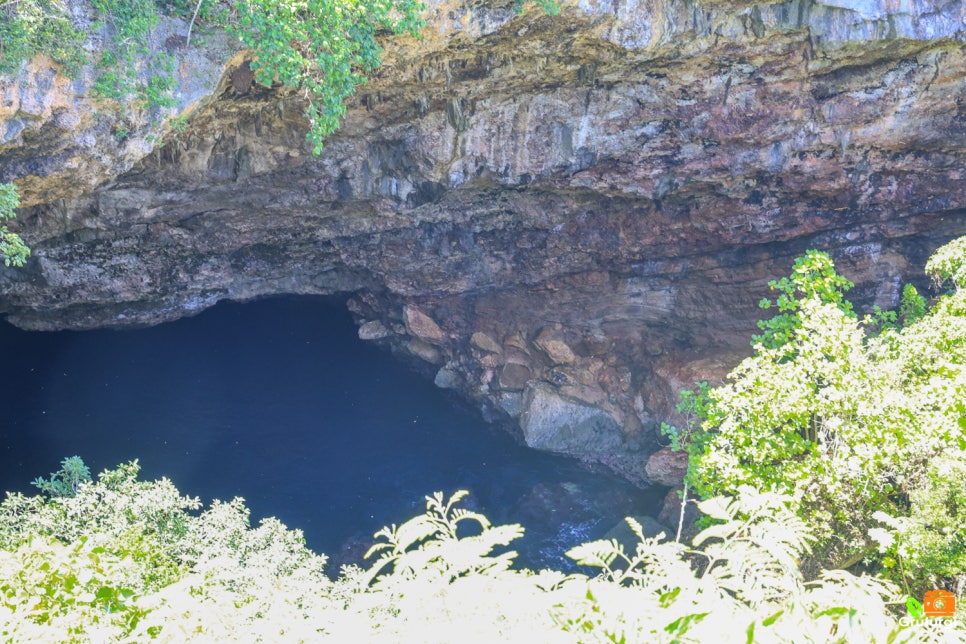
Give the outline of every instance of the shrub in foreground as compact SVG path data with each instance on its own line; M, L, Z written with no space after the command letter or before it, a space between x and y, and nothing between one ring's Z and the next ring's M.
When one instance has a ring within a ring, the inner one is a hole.
M940 584L952 590L966 581L966 507L962 485L966 478L966 304L966 241L963 237L938 250L926 268L938 281L953 281L954 290L938 298L928 310L914 288L905 289L899 315L879 310L874 318L859 319L841 293L851 284L837 275L827 254L811 252L796 263L793 275L771 285L783 293L778 299L779 316L760 325L765 333L755 339L754 354L733 370L723 385L688 393L683 400L696 421L685 433L676 433L677 444L687 444L689 459L688 483L702 498L733 494L744 484L792 496L797 511L816 538L816 558L823 566L838 568L860 564L893 577L914 595Z
M80 482L74 495L41 497L10 494L0 506L0 641L402 641L463 642L469 634L487 641L535 642L966 641L963 621L897 620L891 609L901 599L891 582L831 570L806 584L796 562L807 552L810 536L784 496L743 487L734 498L716 497L699 507L719 523L699 534L692 546L644 537L637 523L628 520L640 539L631 553L614 541L597 541L576 547L567 554L582 564L601 569L598 576L515 569L510 544L524 532L519 525L493 526L483 515L457 507L464 493L428 496L426 514L378 532L371 567L345 567L335 582L323 575L325 557L306 550L302 535L269 518L253 529L241 499L202 509L198 500L182 496L169 480L140 482L136 462L103 472L95 482Z

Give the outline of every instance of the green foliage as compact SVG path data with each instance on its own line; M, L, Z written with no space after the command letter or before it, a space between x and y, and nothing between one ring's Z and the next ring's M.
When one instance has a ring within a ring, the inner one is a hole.
M73 24L65 0L15 0L0 3L0 73L13 71L22 61L39 54L47 55L63 67L67 76L74 76L87 61L83 50L84 36Z
M43 493L51 497L75 497L81 484L91 481L90 471L79 456L72 456L63 459L60 470L51 474L49 480L39 477L31 483Z
M10 232L5 224L0 224L0 253L6 266L12 266L22 267L30 255L30 250L18 234ZM15 210L19 205L19 196L16 186L11 183L0 183L0 222L16 217Z
M924 317L927 311L927 302L925 298L919 294L916 288L911 284L906 284L903 289L900 301L899 314L904 325L910 324Z
M685 416L686 424L684 431L667 423L662 423L660 430L663 435L669 438L672 451L681 451L696 438L695 433L699 424L708 415L710 401L709 397L710 385L706 382L697 382L695 390L685 390L680 393L681 399L676 411Z
M832 260L826 253L814 250L807 250L806 255L796 259L792 274L779 280L773 280L769 282L770 289L782 292L774 302L766 298L759 302L760 308L769 309L776 305L780 314L770 319L761 321L757 324L764 333L752 337L752 344L774 349L786 345L792 340L795 330L801 326L799 311L803 301L816 301L837 306L845 315L854 316L851 303L844 299L844 293L854 286L850 281L836 273Z
M94 95L113 100L122 100L133 96L142 107L171 107L176 104L173 94L176 84L173 74L172 59L166 54L153 54L148 46L150 34L157 24L159 16L154 0L91 0L99 19L92 27L97 30L103 30L110 34L110 47L102 52L98 64L98 74L93 89ZM145 79L139 77L140 59L146 60Z
M375 39L378 32L417 35L423 24L418 14L425 6L417 0L234 0L220 10L214 1L186 2L179 0L90 0L98 17L90 29L106 32L110 40L95 62L97 73L92 93L110 101L134 98L142 107L169 107L175 104L173 93L176 83L170 57L152 53L148 46L150 35L159 20L159 9L169 15L206 23L211 27L227 30L253 51L257 82L270 86L276 83L304 91L309 103L306 115L310 122L309 139L318 154L324 138L336 129L345 111L345 101L379 63L381 49ZM44 52L74 72L89 62L83 47L85 35L74 27L64 5L56 0L17 0L0 5L0 72L12 70L23 60Z
M345 103L365 77L380 64L381 48L375 37L388 33L418 35L424 23L419 14L426 6L419 0L234 0L224 3L207 0L90 0L98 16L91 28L108 34L108 41L97 59L90 62L83 46L87 36L75 27L62 0L15 0L0 4L0 73L15 69L20 62L38 54L48 54L71 74L93 62L97 73L92 89L95 96L116 101L134 99L137 108L173 107L176 83L172 61L166 54L153 54L147 45L161 13L189 21L188 37L196 24L229 32L254 53L252 65L259 83L269 87L277 83L301 91L308 100L306 116L311 126L307 135L315 154L321 153L323 139L336 130L346 110ZM560 11L556 0L536 0L537 6L552 16ZM523 10L522 0L517 0L517 11Z
M101 473L96 481L78 485L73 496L28 497L9 493L0 507L0 639L18 641L143 641L162 634L169 640L206 639L251 641L268 615L275 634L294 626L302 609L309 611L317 603L311 595L331 584L322 573L325 560L305 549L303 535L270 518L251 530L248 512L239 498L227 503L217 502L199 515L199 500L181 496L168 479L152 482L139 481L136 461ZM62 482L68 471L81 475L77 457L65 460L65 469L50 478ZM278 639L262 632L263 640Z
M617 541L599 541L579 546L567 553L583 565L602 567L604 573L583 602L565 606L564 630L589 636L590 641L639 641L736 642L759 641L794 642L809 641L884 642L890 637L916 637L922 625L913 623L906 629L898 628L886 605L899 599L895 588L888 582L838 571L825 571L817 581L806 583L796 562L807 552L810 539L804 523L789 506L789 498L742 487L735 498L717 497L702 502L698 508L718 523L696 535L693 548L643 535L639 525L627 519L639 540L634 553L629 555ZM947 628L952 638L958 637L955 624Z
M386 540L375 544L366 554L366 559L377 553L382 553L367 575L373 580L386 566L392 565L394 574L409 575L433 570L443 579L449 581L465 575L480 572L481 568L507 570L517 553L511 550L495 557L488 557L497 546L504 546L523 535L522 527L516 525L493 527L484 515L454 506L468 494L462 490L444 502L442 492L427 498L427 513L408 521L399 527L394 526L382 529L374 537ZM481 533L460 538L459 529L462 522L474 522Z
M918 588L937 585L944 578L953 578L966 572L966 453L944 453L930 463L922 486L914 490L910 496L910 508L908 516L893 517L881 512L874 516L886 527L870 531L871 536L877 541L887 567L898 573L904 581L912 581Z
M958 289L963 288L966 283L966 237L960 237L943 246L934 253L925 266L925 270L938 286L950 281Z
M323 138L337 129L345 110L345 101L364 80L364 75L378 66L381 49L375 39L377 31L384 29L396 34L407 33L416 36L424 23L417 15L425 6L417 0L236 0L237 24L231 28L245 46L254 50L253 68L258 82L269 87L276 81L285 86L304 90L309 102L306 115L311 123L308 138L317 154L321 152Z
M831 264L823 259L819 270L809 270L803 257L792 276L775 284L787 298L778 302L782 315L762 327L768 337L757 345L755 354L741 363L722 386L686 397L701 423L689 438L688 482L702 498L733 493L745 484L793 496L797 510L817 539L816 558L835 567L859 563L884 566L887 574L908 581L895 565L897 553L878 548L868 533L880 525L879 516L905 517L904 560L917 588L928 579L948 581L963 570L961 533L950 527L960 514L937 515L939 508L959 508L952 487L942 485L932 463L960 463L966 451L966 371L966 294L956 293L940 298L929 312L914 289L905 291L904 328L896 327L894 318L879 315L889 325L876 335L869 335L840 294L848 282L833 275ZM948 251L930 264L952 275L960 264ZM945 246L966 251L966 243ZM958 482L955 469L946 473Z
M699 506L719 523L699 534L692 548L658 538L645 538L638 523L628 520L639 541L631 554L615 541L597 541L576 547L567 554L581 564L602 568L600 576L514 569L507 545L524 533L519 525L494 526L482 515L456 506L466 493L427 496L426 514L380 531L370 554L379 556L369 569L348 566L334 583L321 573L325 559L305 549L302 535L269 518L252 530L243 501L217 502L201 513L198 501L181 495L168 480L141 482L136 461L99 474L97 480L78 486L75 496L31 497L9 493L0 507L0 637L5 641L285 641L448 642L465 640L468 632L481 641L572 642L925 641L928 635L947 642L966 641L966 626L961 619L936 624L922 619L899 623L889 607L903 602L891 582L829 570L817 582L806 583L797 565L811 539L787 498L743 487L735 498L713 498Z

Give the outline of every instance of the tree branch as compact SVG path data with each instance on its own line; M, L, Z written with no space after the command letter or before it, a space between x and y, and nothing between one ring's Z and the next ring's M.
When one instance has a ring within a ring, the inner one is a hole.
M190 46L190 42L193 25L195 21L200 10L200 8L204 0L198 0L193 15L189 24L186 40L186 48Z

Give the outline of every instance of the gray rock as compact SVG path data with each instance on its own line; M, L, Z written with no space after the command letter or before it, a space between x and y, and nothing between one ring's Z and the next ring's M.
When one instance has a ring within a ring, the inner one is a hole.
M523 395L519 392L501 392L497 397L497 405L510 416L517 419L523 412Z
M448 363L447 365L439 369L434 380L434 384L438 387L444 389L454 389L459 387L462 382L462 379L458 372L453 369Z
M358 330L358 336L360 339L369 341L381 339L389 336L390 332L381 321L376 320L363 323Z
M552 387L544 383L532 383L525 392L524 401L525 412L521 418L521 425L526 443L533 448L564 454L580 456L620 451L623 442L621 429L611 416L600 408L578 403L563 397Z

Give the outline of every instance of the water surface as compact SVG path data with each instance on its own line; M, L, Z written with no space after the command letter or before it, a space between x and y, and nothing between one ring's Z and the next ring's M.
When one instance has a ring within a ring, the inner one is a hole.
M519 548L522 564L563 566L563 551L582 540L603 534L626 514L652 512L657 499L607 474L590 472L576 462L525 449L383 351L360 340L341 300L292 296L245 304L222 303L195 317L146 329L45 333L21 331L7 325L0 327L1 380L6 402L0 425L0 489L32 492L29 481L56 470L63 456L81 455L94 473L138 458L144 478L170 477L183 493L211 500L245 497L254 519L274 515L290 527L303 529L310 548L332 555L336 562L351 560L382 525L401 522L424 509L424 496L435 491L471 490L470 503L496 522L522 522L529 532Z

